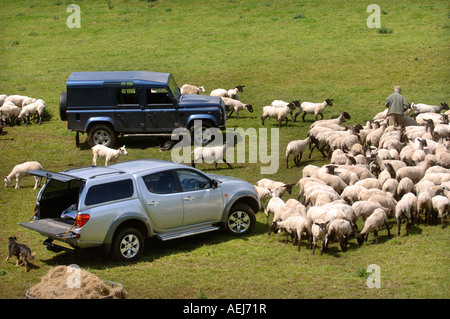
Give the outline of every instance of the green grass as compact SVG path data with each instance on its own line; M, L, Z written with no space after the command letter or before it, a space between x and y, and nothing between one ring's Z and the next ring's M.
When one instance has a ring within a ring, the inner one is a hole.
M48 106L46 118L42 125L6 127L0 138L0 174L7 175L15 164L30 160L40 161L45 169L59 171L72 167L91 164L92 154L86 143L75 148L75 136L59 118L58 108L59 94L65 90L65 81L72 71L137 70L171 72L180 86L185 83L205 86L207 90L245 85L241 100L254 106L255 113L242 112L240 121L233 117L227 123L228 128L262 128L259 118L263 107L275 99L313 101L334 98L334 106L325 110L325 118L337 117L344 109L353 116L349 123L365 122L384 109L384 101L394 85L401 85L409 102L440 103L449 98L449 7L447 1L434 1L428 5L418 1L377 1L382 10L381 25L394 32L383 34L366 26L368 2L318 1L180 1L10 1L0 0L0 93L28 95L44 99ZM132 298L449 298L449 227L442 229L438 226L414 226L408 236L394 234L390 240L382 230L380 246L374 245L372 238L359 249L352 239L348 252L342 253L335 242L326 254L313 256L303 243L300 253L291 245L284 245L284 235L267 236L264 214L257 214L258 223L253 235L237 239L221 233L212 233L170 242L146 241L146 250L140 262L129 264L112 262L100 249L76 255L48 252L41 243L45 238L16 225L31 218L37 193L32 187L34 180L27 178L21 189L3 188L0 197L0 298L20 298L55 265L75 263L104 279L122 283ZM235 176L253 183L264 177L287 182L297 182L301 177L301 169L308 164L322 165L327 163L314 153L311 160L304 157L299 168L285 169L285 147L290 140L304 138L313 119L309 115L306 122L289 123L281 128L278 146L280 168L274 175L260 175L260 163L234 164L232 171L221 166L219 174ZM7 255L7 238L13 234L37 252L36 267L27 273L14 266L14 261L4 262ZM152 158L170 159L170 153L160 153L156 139L129 138L120 140L129 150L127 159ZM367 289L365 270L370 263L381 266L381 289ZM81 29L70 29L66 27L67 7L72 2L81 7ZM212 165L202 164L198 168L214 173ZM264 128L276 128L275 120L267 120ZM295 198L299 189L295 187L291 196Z

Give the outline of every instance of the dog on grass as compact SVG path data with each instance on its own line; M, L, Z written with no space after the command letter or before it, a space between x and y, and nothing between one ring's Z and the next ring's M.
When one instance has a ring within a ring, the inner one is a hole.
M9 237L9 245L8 243L9 250L9 254L7 258L6 257L6 261L8 261L10 257L15 256L17 257L16 267L17 266L19 265L19 261L21 261L21 265L25 265L26 270L28 273L29 269L28 264L28 260L34 260L35 253L31 253L31 250L27 245L18 243L16 239L16 237Z

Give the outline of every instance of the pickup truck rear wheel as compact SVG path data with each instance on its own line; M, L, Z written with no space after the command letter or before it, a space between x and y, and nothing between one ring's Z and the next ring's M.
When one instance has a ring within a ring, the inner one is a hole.
M115 259L125 261L134 261L138 259L141 255L143 251L144 247L144 239L141 232L134 228L131 227L120 230L114 238L112 245L112 254Z
M98 124L89 129L88 134L88 142L91 147L92 147L96 145L103 145L108 147L112 147L116 144L117 136L114 130L109 125L105 124Z
M251 232L254 228L256 223L256 219L255 214L249 206L245 204L237 204L232 207L229 213L225 226L225 230L229 233L236 236L241 236L246 235Z

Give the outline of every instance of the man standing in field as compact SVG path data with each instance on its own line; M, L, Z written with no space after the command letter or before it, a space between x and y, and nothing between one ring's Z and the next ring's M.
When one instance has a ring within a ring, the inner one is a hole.
M387 120L389 125L399 126L403 124L403 125L407 126L407 122L405 118L404 114L410 106L405 97L401 93L401 89L399 86L395 86L392 94L388 96L385 102L386 107L388 107L388 116Z

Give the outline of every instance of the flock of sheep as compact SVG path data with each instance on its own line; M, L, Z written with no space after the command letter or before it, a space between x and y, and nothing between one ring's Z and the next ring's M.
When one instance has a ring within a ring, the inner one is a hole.
M43 100L21 95L9 95L2 94L0 97L0 133L5 125L20 125L22 119L27 126L29 124L32 117L41 125L43 116L46 106L45 102Z

